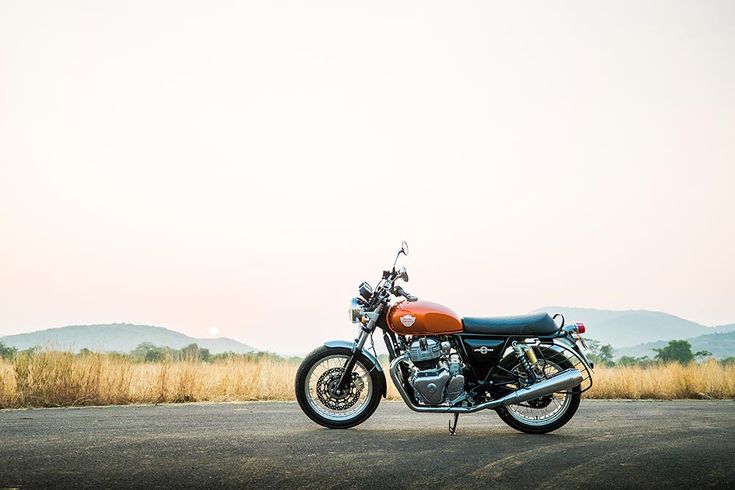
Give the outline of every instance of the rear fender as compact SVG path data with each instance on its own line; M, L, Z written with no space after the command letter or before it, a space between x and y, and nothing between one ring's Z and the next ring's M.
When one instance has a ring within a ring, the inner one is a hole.
M576 342L568 338L564 337L554 339L554 345L560 345L568 349L572 349L577 358L582 362L587 370L591 372L594 367L592 363L588 359L582 349L580 349Z
M367 366L370 371L376 370L383 381L380 388L382 396L385 398L387 393L387 385L384 372L380 363L373 353L363 348L361 352L371 364L371 366ZM342 340L325 341L324 346L328 348L345 348L349 350L353 350L355 346L355 343Z

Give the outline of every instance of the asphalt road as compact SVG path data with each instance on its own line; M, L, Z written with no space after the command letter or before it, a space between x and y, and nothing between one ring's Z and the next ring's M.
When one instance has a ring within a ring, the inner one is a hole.
M315 425L302 414L295 403L238 403L16 410L0 411L0 487L220 486L272 488L418 487L483 488L504 485L547 488L552 487L735 487L735 401L609 401L583 400L576 417L563 428L549 435L525 435L505 426L493 411L460 416L458 435L450 437L447 430L448 415L415 414L399 402L384 402L369 421L352 430L328 430Z

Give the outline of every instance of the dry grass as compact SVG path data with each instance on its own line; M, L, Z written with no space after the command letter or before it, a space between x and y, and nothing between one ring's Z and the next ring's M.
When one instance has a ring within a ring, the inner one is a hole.
M31 356L20 355L13 362L0 360L0 408L38 406L99 405L199 401L271 400L292 400L294 379L298 364L293 362L266 358L254 359L232 359L213 363L185 362L134 363L124 358L100 354L80 356L59 352L41 352ZM587 396L594 398L735 398L735 365L724 366L714 361L683 366L676 364L647 367L599 368L595 374L595 384ZM397 393L389 380L389 398L398 399Z
M145 363L134 363L124 358L98 354L80 356L59 352L41 352L31 356L20 355L12 362L0 360L0 408L34 406L48 407L78 405L96 405L201 401L268 400L293 400L293 381L299 364L266 358L249 360L245 359L234 359L211 363L192 361Z
M685 365L675 363L645 367L626 367L602 368L595 370L593 388L585 395L591 398L667 399L698 398L735 399L735 364L723 365L713 360L698 364L694 363Z

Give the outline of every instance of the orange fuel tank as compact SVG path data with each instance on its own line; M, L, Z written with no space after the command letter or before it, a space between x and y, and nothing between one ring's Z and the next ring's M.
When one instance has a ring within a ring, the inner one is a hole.
M414 302L402 301L392 306L388 311L387 320L389 328L398 335L440 335L462 333L463 325L459 316L452 310L442 305L426 301L418 301Z

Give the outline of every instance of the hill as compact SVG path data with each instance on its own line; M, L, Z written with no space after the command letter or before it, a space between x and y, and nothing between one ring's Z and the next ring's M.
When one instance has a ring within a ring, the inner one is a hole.
M238 353L247 353L256 350L252 347L229 338L218 338L208 339L196 338L162 327L121 323L114 324L69 326L58 328L54 328L27 333L0 337L0 341L11 347L15 347L20 350L36 347L50 347L56 349L77 352L83 348L95 351L116 352L129 352L142 342L149 342L158 346L165 346L178 349L194 343L209 350L213 354L230 351Z
M631 347L642 343L680 339L685 339L718 332L735 331L735 324L714 327L710 327L665 313L645 310L627 310L623 311L550 306L535 311L545 311L551 314L558 313L563 314L567 322L574 321L583 321L587 328L587 337L598 340L604 344L610 344L615 348Z
M711 353L714 357L719 358L730 357L735 356L735 331L724 333L720 333L708 334L686 339L692 346L692 352L696 352L705 350ZM640 357L647 356L653 359L655 352L651 349L665 347L668 341L656 341L619 349L614 349L614 355L616 359L622 356Z

